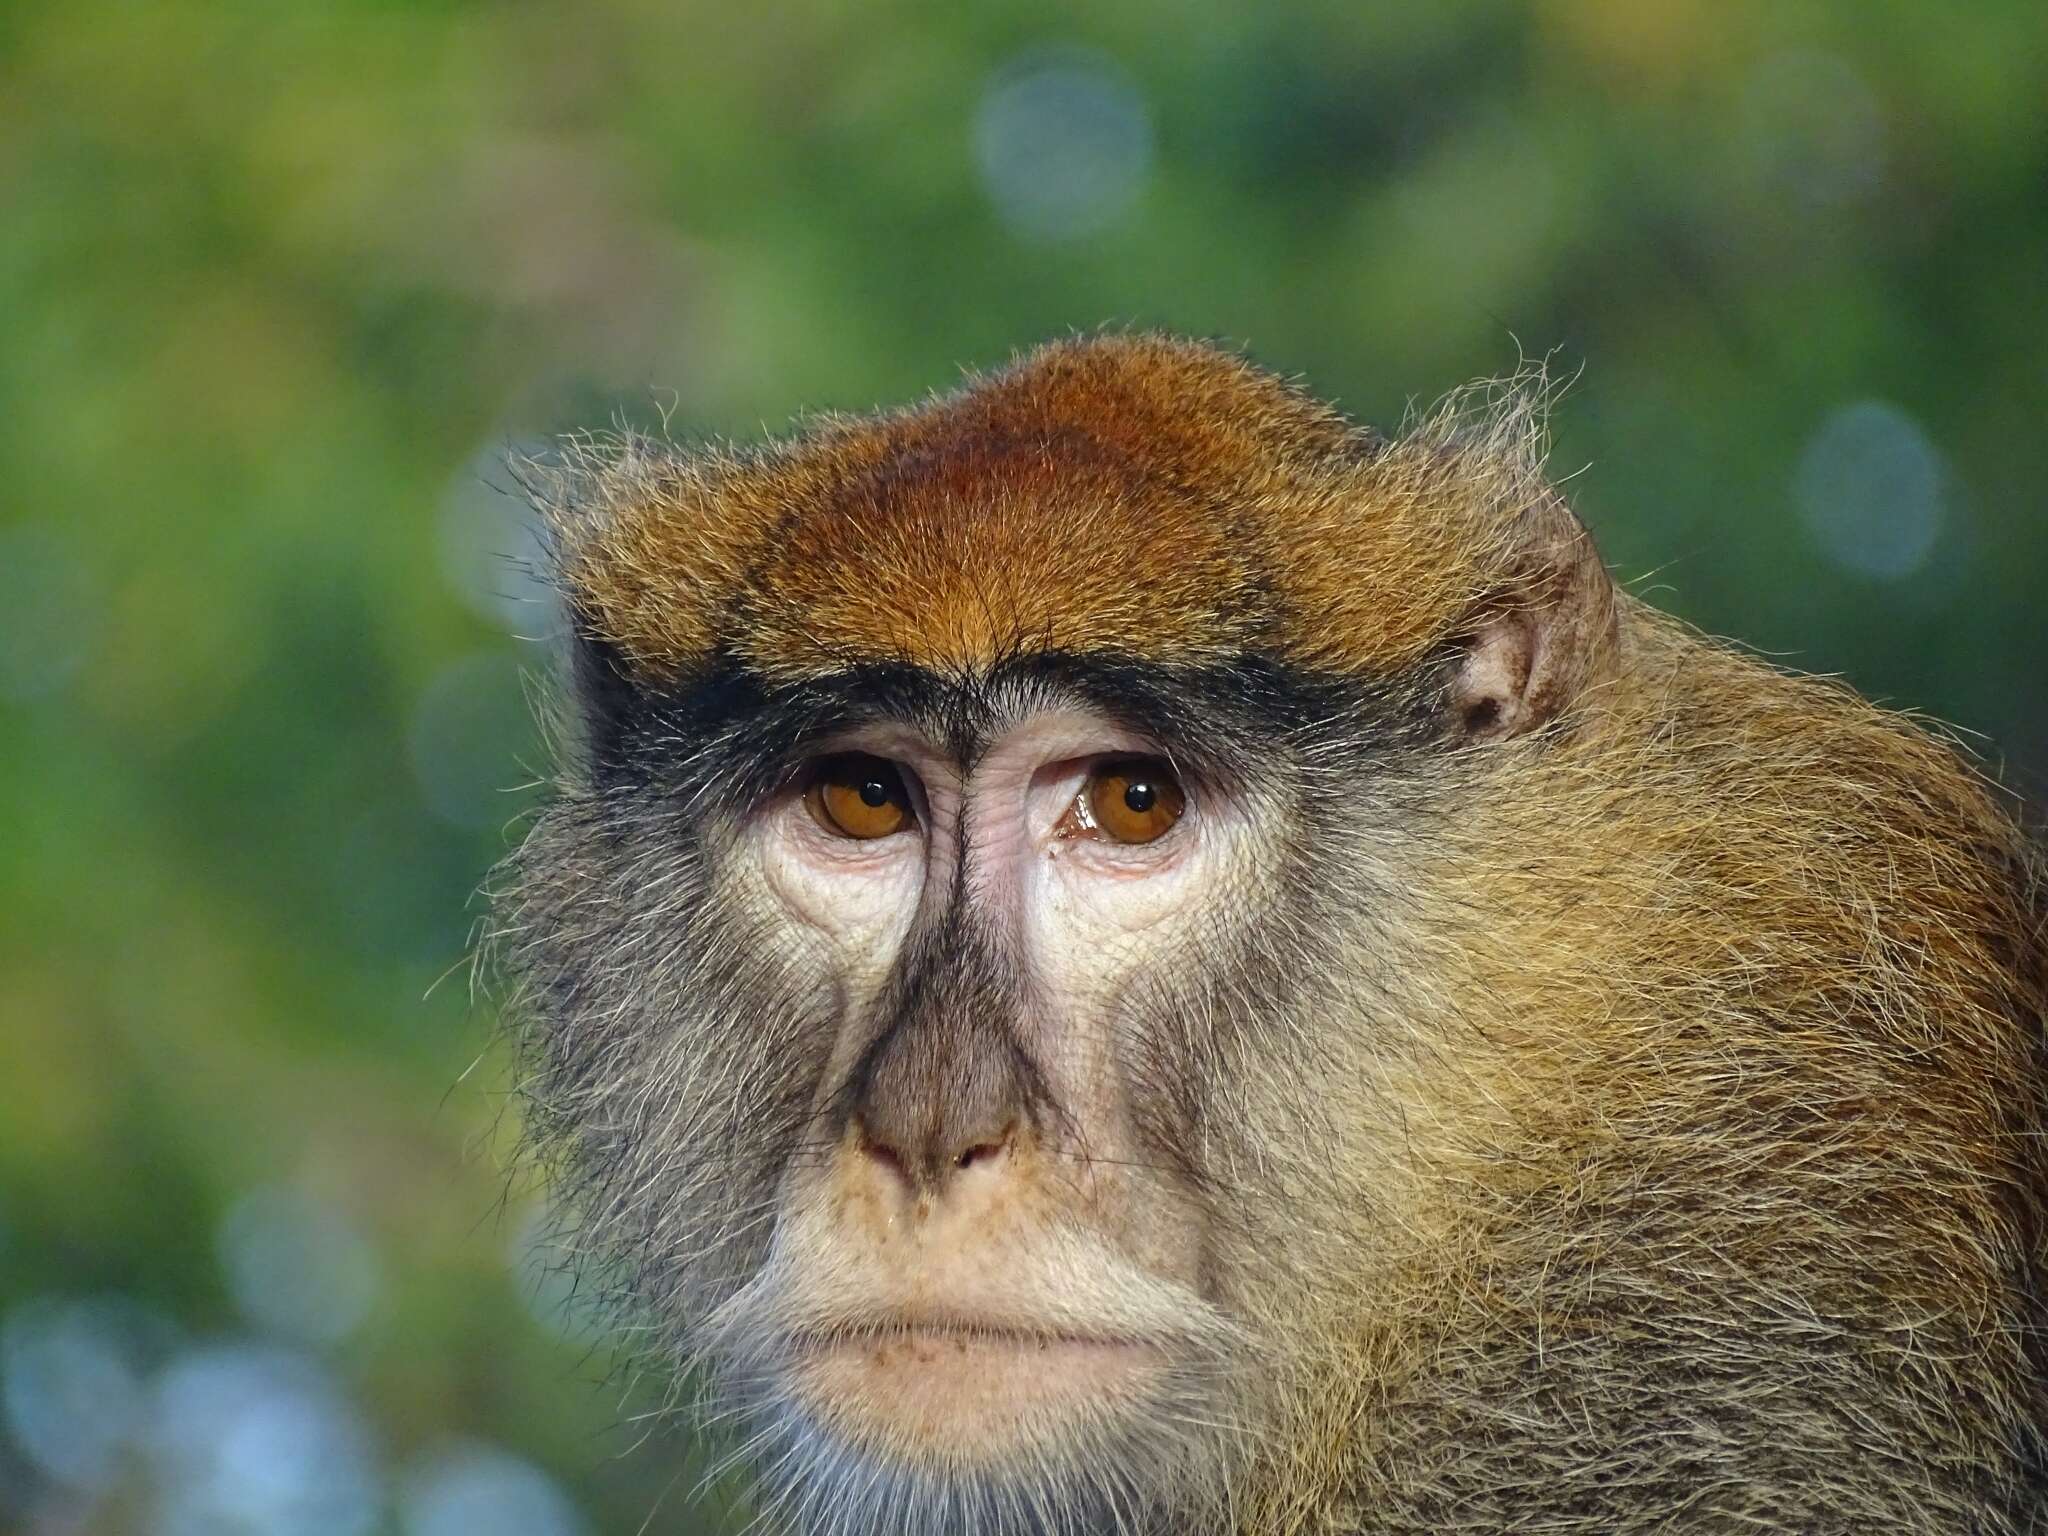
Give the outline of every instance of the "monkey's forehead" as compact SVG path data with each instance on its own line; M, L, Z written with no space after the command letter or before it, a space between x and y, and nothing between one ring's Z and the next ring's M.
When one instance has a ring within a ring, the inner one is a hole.
M821 419L793 438L743 453L684 454L637 438L581 453L553 506L566 594L583 622L646 680L666 680L719 657L775 682L795 682L868 663L903 663L940 671L982 670L1022 653L1108 651L1194 665L1251 653L1338 672L1369 672L1410 662L1440 641L1499 576L1515 506L1539 494L1526 453L1480 449L1436 431L1382 443L1277 378L1215 348L1154 337L1106 337L1051 345L955 393L897 413Z

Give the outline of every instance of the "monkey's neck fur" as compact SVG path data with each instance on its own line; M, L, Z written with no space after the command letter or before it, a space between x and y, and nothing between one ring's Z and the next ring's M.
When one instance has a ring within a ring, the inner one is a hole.
M1630 601L1621 612L1622 667L1569 739L1509 746L1438 805L1413 853L1415 973L1430 978L1405 1026L1423 1065L1405 1075L1414 1219L1399 1231L1362 1234L1364 1287L1330 1296L1299 1400L1308 1416L1248 1528L1261 1531L2042 1530L2044 1192L2043 901L2038 865L2003 810L1946 746L1828 681L1783 675Z
M950 397L887 417L825 420L762 450L686 454L638 440L584 444L536 477L574 630L578 743L499 903L538 1145L660 1358L704 1362L761 1461L769 1509L830 1532L1600 1532L2047 1531L2048 901L2038 860L2003 804L1944 740L1831 682L1783 674L1621 595L1541 470L1540 399L1509 389L1383 440L1227 354L1152 337L1056 345ZM904 1409L884 1343L941 1273L1078 1341L1144 1338L1145 1309L1101 1275L1184 1298L1207 1332L1160 1322L1161 1373L1006 1428L957 1369L943 1387L997 1426L984 1446ZM1051 718L1075 752L1187 771L1189 815L1156 857L1112 848L1084 899L1027 905L1097 857L1088 842L1047 842L1038 864L974 843L976 764ZM849 852L790 807L846 743L929 767L897 841ZM1146 890L1185 892L1115 942L1042 945L1073 910L1117 913ZM895 937L831 947L840 902L853 933L921 857ZM886 1246L974 1200L987 1219L931 1249ZM1093 1258L1069 1293L1002 1277L1057 1274L1062 1243ZM825 1337L849 1387L803 1373Z

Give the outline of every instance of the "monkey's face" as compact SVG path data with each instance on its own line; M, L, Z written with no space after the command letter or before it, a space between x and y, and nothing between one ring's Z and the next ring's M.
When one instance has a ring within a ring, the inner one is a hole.
M808 1530L831 1502L863 1489L884 1525L915 1509L998 1510L1214 1500L1261 1430L1289 1361L1263 1318L1304 1316L1306 1275L1359 1271L1359 1234L1388 1193L1359 1183L1391 1162L1395 1117L1355 1112L1401 1053L1359 1013L1371 980L1333 963L1366 910L1385 914L1398 881L1371 843L1404 748L1392 703L1308 695L1273 672L1174 676L1134 663L1035 656L968 679L873 668L774 693L728 684L632 703L594 793L558 805L529 848L524 969L550 1002L534 1093L547 1127L567 1133L592 1243L629 1264L629 1283L684 1356L703 1360ZM1331 734L1376 712L1370 747Z

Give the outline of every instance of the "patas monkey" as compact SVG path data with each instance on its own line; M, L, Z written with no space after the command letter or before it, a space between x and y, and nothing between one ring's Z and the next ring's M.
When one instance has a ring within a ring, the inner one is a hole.
M2044 891L2008 812L1945 744L1833 683L1789 675L1695 634L1620 591L1540 467L1538 412L1511 389L1382 439L1230 354L1157 337L1055 344L950 396L894 415L825 419L759 450L690 454L635 438L587 448L542 480L573 632L580 740L502 895L499 951L515 983L536 1140L661 1358L702 1368L773 1527L828 1533L1329 1532L1981 1532L2044 1528Z

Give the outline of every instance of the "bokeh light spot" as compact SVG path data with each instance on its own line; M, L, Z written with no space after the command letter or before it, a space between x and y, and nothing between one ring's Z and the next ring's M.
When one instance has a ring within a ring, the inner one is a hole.
M161 1348L169 1327L120 1298L40 1298L17 1305L0 1325L0 1409L13 1444L42 1475L78 1491L103 1489L115 1476L137 1426L137 1405L152 1353Z
M1150 168L1153 150L1152 129L1145 102L1115 63L1092 53L1062 51L1027 55L996 72L985 92L975 124L975 147L983 184L1005 224L1025 238L1048 241L1075 239L1109 226L1130 208Z
M457 827L478 828L503 824L519 806L509 791L531 777L536 758L534 725L516 658L506 651L475 653L444 667L427 685L413 711L407 739L411 763L424 804L436 817Z
M551 632L556 622L555 596L544 576L546 553L537 515L515 480L511 463L522 455L546 452L545 443L513 443L488 447L472 457L452 480L439 517L438 540L441 572L453 591L473 612L521 637L539 637Z
M506 1251L506 1262L532 1316L550 1330L569 1338L591 1340L603 1338L604 1313L594 1288L575 1261L575 1254L559 1215L543 1203L530 1209L515 1231Z
M581 1515L553 1478L535 1466L504 1451L481 1445L464 1445L446 1453L410 1477L400 1502L402 1536L551 1536L580 1536L586 1528Z
M376 1528L384 1494L366 1429L355 1410L312 1360L293 1352L239 1344L194 1351L170 1365L159 1384L153 1405L150 1445L159 1477L161 1502L155 1529L162 1536L360 1536Z
M1899 580L1918 572L1932 553L1946 521L1946 467L1938 450L1911 416L1884 402L1864 401L1841 408L1827 418L1802 450L1795 474L1795 496L1805 528L1827 559L1844 570L1879 580Z
M229 1210L218 1233L218 1254L237 1306L259 1328L305 1344L333 1344L348 1335L362 1322L379 1293L379 1271L374 1253L334 1205L282 1185L253 1190Z

